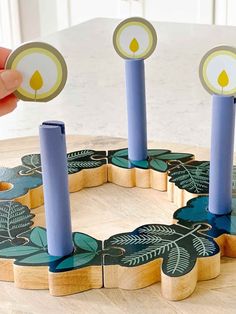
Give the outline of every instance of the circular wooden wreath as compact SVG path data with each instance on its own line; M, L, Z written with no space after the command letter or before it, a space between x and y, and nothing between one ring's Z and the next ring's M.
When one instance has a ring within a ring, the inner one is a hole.
M52 295L66 295L83 291L93 288L111 288L136 289L145 287L161 280L163 297L173 300L180 300L187 297L194 291L197 281L214 278L220 274L220 255L236 257L236 209L230 215L216 216L208 212L209 161L195 161L193 154L172 152L165 149L149 149L147 161L129 163L127 148L110 151L79 150L67 154L70 192L75 192L87 187L97 186L110 182L126 187L134 187L151 188L168 192L169 199L181 207L174 214L175 224L170 225L158 224L143 225L131 232L113 235L105 241L100 241L86 234L78 232L73 232L74 252L70 256L62 257L50 256L47 251L46 229L33 224L34 215L30 209L43 205L43 196L40 154L22 156L22 165L12 168L0 168L0 280L14 281L17 287L31 289L49 289Z

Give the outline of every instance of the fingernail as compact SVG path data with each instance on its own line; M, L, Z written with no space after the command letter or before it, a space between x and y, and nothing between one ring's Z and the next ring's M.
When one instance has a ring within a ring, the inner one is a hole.
M2 72L1 71L0 76L2 81L7 91L8 90L12 90L17 89L20 85L22 81L22 77L20 73L18 71L12 70L6 70Z

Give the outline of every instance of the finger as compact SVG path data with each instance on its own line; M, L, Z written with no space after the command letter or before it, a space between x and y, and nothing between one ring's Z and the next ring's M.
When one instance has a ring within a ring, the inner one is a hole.
M0 69L3 69L5 66L6 61L11 51L12 50L10 50L6 48L1 48L0 46Z
M13 111L17 106L17 99L14 95L10 95L3 99L5 100L0 100L0 116L2 116Z
M1 72L0 73L0 99L1 99L9 95L13 92L21 85L22 81L22 76L18 71L14 70L6 70Z

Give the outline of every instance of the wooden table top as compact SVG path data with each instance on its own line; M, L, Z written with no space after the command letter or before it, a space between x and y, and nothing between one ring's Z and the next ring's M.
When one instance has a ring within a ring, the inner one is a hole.
M190 297L183 301L173 302L166 300L161 296L160 282L144 289L131 291L116 289L98 289L64 297L51 297L48 290L23 290L15 288L13 283L0 282L0 313L110 313L114 314L129 313L202 313L236 313L236 260L231 258L222 258L221 275L215 279L198 283L195 291ZM167 193L150 189L130 188L124 188L110 183L94 188L90 188L71 194L71 203L73 226L73 230L87 233L96 238L103 240L116 233L131 231L137 227L147 223L160 223L171 224L173 214L177 207L168 201ZM21 156L39 152L39 139L35 137L27 137L0 141L0 165L11 167L19 165ZM83 136L67 136L67 151L82 149L100 149L105 150L122 148L127 146L127 141L119 138ZM162 148L174 150L180 152L193 152L198 160L209 160L209 151L203 148L181 145L151 142L149 148ZM32 211L38 216L37 220L40 225L44 225L43 205Z

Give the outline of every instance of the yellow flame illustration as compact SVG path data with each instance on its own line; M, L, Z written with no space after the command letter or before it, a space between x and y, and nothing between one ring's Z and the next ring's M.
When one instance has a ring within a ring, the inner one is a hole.
M35 98L36 100L37 91L42 88L43 84L43 79L39 71L37 70L36 70L31 77L30 82L30 84L31 88L35 90Z
M129 47L131 51L135 54L135 51L136 53L139 49L139 44L137 40L136 41L136 37L135 39L134 37L130 43Z
M222 87L222 91L223 93L223 88L227 86L229 83L229 78L225 70L223 70L219 75L217 80L219 85Z

